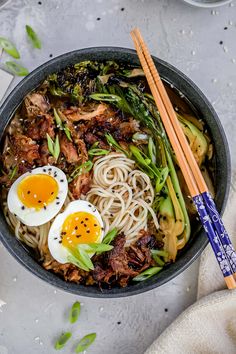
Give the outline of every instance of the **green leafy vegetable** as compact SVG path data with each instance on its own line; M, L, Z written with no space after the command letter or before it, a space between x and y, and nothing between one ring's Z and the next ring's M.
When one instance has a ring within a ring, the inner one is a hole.
M8 70L14 74L14 75L21 76L25 76L29 74L29 71L25 68L17 63L13 61L7 61L5 64Z
M76 301L72 306L69 313L69 320L71 324L75 323L77 321L80 314L81 307L80 302Z
M5 38L1 37L0 38L0 47L1 47L11 56L16 59L19 59L20 57L20 55L17 49L12 42Z
M116 236L118 232L118 230L119 229L115 228L113 229L106 234L103 240L104 245L105 244L109 244L108 245L113 241Z
M28 25L25 26L27 34L34 48L41 49L41 42L35 31L34 32L33 28Z
M108 150L96 148L95 148L88 150L88 155L93 156L107 155L110 151Z
M90 161L88 161L84 163L79 166L73 171L68 179L68 181L69 183L75 179L75 178L84 173L85 173L89 172L92 168L93 166L93 162L89 160Z
M71 332L67 332L65 333L64 333L59 337L54 346L55 349L58 350L62 349L70 338L71 338L72 334Z
M76 353L80 353L84 351L95 341L96 337L96 333L91 333L85 336L81 339L76 347L75 352Z
M147 279L151 277L156 274L162 270L162 267L152 267L144 271L132 279L133 281L137 281L137 282L146 280Z
M47 132L47 137L48 149L50 153L54 158L55 158L56 162L60 154L60 147L59 138L57 134L55 141L55 143L48 134Z

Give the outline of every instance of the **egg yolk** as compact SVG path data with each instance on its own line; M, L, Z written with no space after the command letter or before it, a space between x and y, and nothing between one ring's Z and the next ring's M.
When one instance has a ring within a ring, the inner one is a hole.
M53 202L56 198L58 194L58 190L59 190L57 181L52 177L48 175L44 174L33 174L35 175L30 175L21 180L22 181L18 184L17 193L19 198L23 205L29 208L35 208L36 210L45 209L47 205Z
M65 220L62 226L61 233L62 245L68 248L71 248L76 246L79 244L95 243L99 240L101 233L101 227L96 217L90 213L84 212L75 212L77 213L70 214Z

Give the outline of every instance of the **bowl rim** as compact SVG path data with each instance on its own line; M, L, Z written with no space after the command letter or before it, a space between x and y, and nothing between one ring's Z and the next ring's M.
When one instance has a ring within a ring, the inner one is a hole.
M187 251L184 255L184 263L180 261L182 257L177 262L172 265L172 272L169 271L166 277L155 278L155 276L144 282L129 286L125 288L115 288L101 292L97 287L82 286L74 283L68 283L57 276L57 275L46 270L29 255L27 254L24 247L12 234L8 228L5 220L0 220L0 240L12 256L21 264L33 274L47 283L70 293L88 297L99 298L115 298L126 297L139 294L153 289L162 285L171 280L181 273L186 269L197 259L208 243L207 237L202 237L203 231L200 231L198 235L201 240L196 240L201 243L194 254L190 256L190 252ZM8 117L0 137L2 139L3 132L19 104L18 101L22 100L21 93L30 81L38 76L49 68L53 67L52 72L57 72L56 65L62 62L66 63L63 67L70 65L67 61L71 60L71 65L73 61L73 56L93 55L109 53L111 54L131 56L137 60L137 55L135 50L127 48L110 46L104 46L100 47L92 47L71 51L60 55L42 64L36 68L26 77L15 86L4 101L0 108L0 118L5 110ZM226 183L224 187L224 195L222 199L220 211L223 212L228 197L231 177L231 168L230 153L225 132L217 114L209 101L199 88L184 74L179 70L170 64L154 56L152 56L156 64L161 66L163 70L166 70L180 79L182 83L190 87L209 111L214 120L221 137L225 154L226 162L225 168L226 178ZM174 266L178 263L179 267L174 270ZM38 79L38 85L43 81ZM27 89L27 94L32 90ZM82 61L79 57L77 61ZM6 233L4 237L3 229ZM48 73L43 76L48 76Z

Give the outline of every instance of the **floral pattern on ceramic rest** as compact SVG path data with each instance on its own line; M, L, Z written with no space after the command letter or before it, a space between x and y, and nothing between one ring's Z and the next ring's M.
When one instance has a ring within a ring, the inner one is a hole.
M202 195L206 208L214 224L214 227L221 238L223 247L230 261L230 264L232 268L233 272L236 272L236 252L232 244L226 229L225 228L222 220L216 208L216 206L209 192L202 193Z
M214 228L214 224L211 219L205 207L203 199L201 195L199 195L192 198L196 207L202 224L210 242L221 270L224 276L224 277L232 275L232 271L228 264L227 258L226 255L225 250L222 245L218 238L216 237Z

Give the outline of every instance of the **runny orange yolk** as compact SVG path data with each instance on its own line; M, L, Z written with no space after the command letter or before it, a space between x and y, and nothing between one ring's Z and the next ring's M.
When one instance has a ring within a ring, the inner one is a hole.
M90 213L84 212L75 212L77 213L70 214L65 220L62 226L61 233L62 245L68 248L76 247L78 244L97 243L101 235L101 227L96 217Z
M17 191L18 196L23 205L29 208L34 208L37 210L44 208L55 200L58 194L58 184L56 180L52 177L48 175L44 174L34 174L26 177L18 184Z

